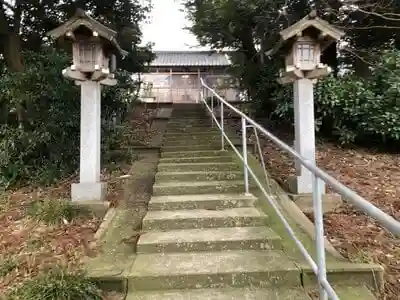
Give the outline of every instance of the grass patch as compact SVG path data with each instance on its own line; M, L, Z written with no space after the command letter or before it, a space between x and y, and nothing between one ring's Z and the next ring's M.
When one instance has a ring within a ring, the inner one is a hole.
M45 245L44 241L42 239L38 238L32 238L34 239L29 239L26 244L26 247L28 251L36 251Z
M101 291L96 284L89 280L82 271L73 272L59 267L54 267L41 273L36 277L24 282L14 290L10 294L6 300L75 300L81 299L90 300L100 300L104 299Z
M374 260L371 253L370 253L364 249L357 249L357 252L348 254L349 260L355 263L371 263L369 264L379 263Z
M4 277L11 273L18 265L18 261L15 259L11 257L2 257L4 258L0 258L0 277Z
M6 193L2 192L0 192L0 213L7 211L10 205L9 197L8 197Z
M59 199L46 199L42 200L36 200L32 202L28 209L28 216L35 220L39 222L43 222L49 225L56 225L67 222L71 222L72 220L81 216L86 216L90 214L90 211L86 208L76 206L72 204L69 200Z

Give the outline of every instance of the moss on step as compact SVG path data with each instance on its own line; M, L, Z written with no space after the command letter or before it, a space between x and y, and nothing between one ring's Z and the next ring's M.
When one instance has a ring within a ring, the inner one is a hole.
M167 230L188 229L205 228L232 227L261 226L265 224L269 217L255 208L244 207L242 208L235 208L216 211L217 210L189 210L167 211L149 211L143 220L143 231L158 230Z
M198 157L182 157L168 158L164 158L160 159L160 163L204 163L208 162L209 163L228 162L232 162L232 158L228 156L208 156L200 157L202 156Z
M220 289L204 289L159 291L151 292L139 292L135 291L128 294L126 300L205 300L278 300L312 300L302 288L295 289L293 288L290 289L286 288L259 289L255 288L222 288Z
M245 174L241 171L210 171L206 172L196 171L190 172L158 172L156 175L156 182L171 181L216 181L237 180L243 180Z
M281 246L280 237L266 226L258 226L256 227L235 227L191 229L181 230L159 231L148 232L142 235L138 245L138 253L166 253L189 252L208 252L238 250L280 250Z
M238 165L234 162L206 163L201 162L199 163L160 163L158 166L158 172L176 172L197 171L207 172L228 171L236 171L240 170Z
M244 185L242 180L235 181L204 181L182 182L178 181L164 182L157 182L153 187L153 195L158 196L168 195L201 194L229 193L240 193L244 191Z
M132 268L131 277L129 281L129 288L135 290L153 290L203 288L228 287L226 286L237 287L253 286L256 287L300 287L301 283L300 278L300 271L293 263L286 259L285 255L280 251L242 251L175 253L145 254L139 255Z
M189 210L194 209L217 210L245 207L254 207L255 197L239 194L204 194L202 195L177 195L153 197L149 203L149 210Z
M127 282L127 276L136 256L133 245L126 242L131 239L134 233L130 225L135 214L127 210L118 209L111 224L109 229L105 234L100 245L101 249L101 253L97 256L91 259L86 262L86 267L89 277L100 284L101 288L105 290L122 292L126 290Z
M177 151L162 151L161 154L161 158L167 158L184 157L188 157L209 156L217 156L221 157L222 156L230 156L230 154L228 151L214 150L205 150L201 151L187 151L183 152Z
M112 208L115 212L114 216L107 229L98 244L99 244L99 251L98 255L85 261L85 266L88 272L88 276L99 283L102 289L110 291L126 292L129 271L136 257L136 244L141 232L141 226L142 220L147 210L147 203L150 199L151 195L151 190L158 160L158 154L151 152L141 154L138 160L133 163L130 173L131 177L125 181L125 193L124 197L117 208Z

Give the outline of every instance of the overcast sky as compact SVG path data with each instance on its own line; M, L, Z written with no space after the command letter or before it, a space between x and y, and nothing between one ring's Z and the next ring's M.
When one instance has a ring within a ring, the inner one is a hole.
M149 24L145 24L142 26L143 36L143 43L151 42L155 42L154 50L198 50L203 48L191 48L191 46L198 46L198 43L195 37L186 30L182 29L190 24L185 18L184 12L179 11L182 7L179 0L153 0L153 10L151 14L151 18Z

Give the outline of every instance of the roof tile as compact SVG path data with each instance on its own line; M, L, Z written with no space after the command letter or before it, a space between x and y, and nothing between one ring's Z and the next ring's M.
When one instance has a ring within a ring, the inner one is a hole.
M225 53L221 53L206 51L155 51L156 57L150 64L151 66L156 67L186 66L227 66L231 65L231 64Z

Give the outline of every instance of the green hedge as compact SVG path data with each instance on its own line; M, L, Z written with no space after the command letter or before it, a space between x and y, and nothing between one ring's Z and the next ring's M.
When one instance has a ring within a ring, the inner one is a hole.
M0 104L2 108L2 114L0 122L0 186L7 187L13 185L17 182L38 181L49 182L77 169L79 158L80 96L79 90L73 81L64 79L61 73L63 69L72 63L70 57L53 49L46 49L39 53L31 52L24 53L25 73L14 73L6 72L0 73ZM115 115L120 118L125 114L127 107L126 101L128 98L124 90L118 87L108 87L103 89L102 96L102 112L103 124L108 124ZM24 127L19 126L16 120L16 109L18 105L23 105L25 113ZM109 126L103 126L103 135L106 141L110 131ZM124 80L128 78L125 73Z

